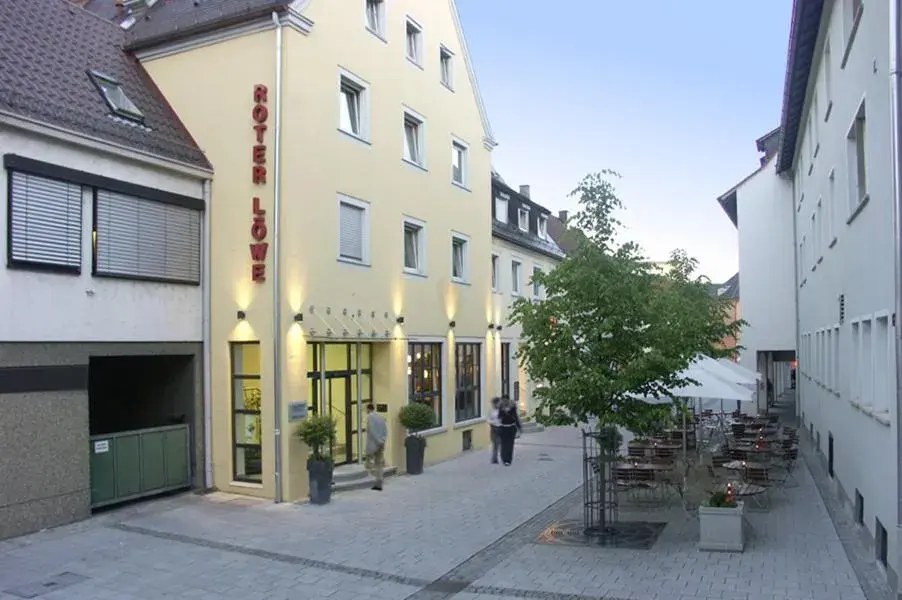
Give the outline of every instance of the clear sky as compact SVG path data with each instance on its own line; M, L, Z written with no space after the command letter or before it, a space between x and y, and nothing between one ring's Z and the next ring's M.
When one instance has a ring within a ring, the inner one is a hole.
M555 212L577 206L567 195L586 173L608 168L622 173L617 189L626 209L621 218L628 229L624 237L637 241L653 260L665 260L672 248L684 248L701 262L701 271L716 281L725 280L738 270L735 229L715 199L759 166L754 140L779 125L792 2L785 0L734 1L694 0L685 3L668 0L456 0L498 146L493 153L494 166L509 185L531 184L532 198Z

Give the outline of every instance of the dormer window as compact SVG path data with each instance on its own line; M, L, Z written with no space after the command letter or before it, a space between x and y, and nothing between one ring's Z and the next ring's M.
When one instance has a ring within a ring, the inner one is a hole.
M500 195L495 198L495 219L501 223L508 223L508 198L503 195Z
M525 232L529 232L529 208L518 208L518 225L520 230Z
M118 116L143 123L144 119L144 115L125 93L122 88L120 83L112 77L95 71L89 71L88 74L94 84L113 113Z
M545 215L540 215L537 220L538 230L538 235L541 240L546 240L548 236L547 229L548 221L548 217Z

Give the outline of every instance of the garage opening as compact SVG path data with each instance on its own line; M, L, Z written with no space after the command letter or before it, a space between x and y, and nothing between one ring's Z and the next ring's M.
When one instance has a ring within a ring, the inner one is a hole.
M91 479L92 509L191 487L193 433L191 425L195 422L195 368L193 356L158 356L131 356L91 357L89 365L89 419L91 439Z

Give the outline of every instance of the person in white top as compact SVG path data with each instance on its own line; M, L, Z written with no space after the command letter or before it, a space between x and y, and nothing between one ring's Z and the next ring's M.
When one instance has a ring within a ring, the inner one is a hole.
M500 419L499 412L501 400L499 396L492 399L492 408L489 419L491 438L492 451L491 462L493 464L498 464L499 460L498 459L501 442L500 433Z

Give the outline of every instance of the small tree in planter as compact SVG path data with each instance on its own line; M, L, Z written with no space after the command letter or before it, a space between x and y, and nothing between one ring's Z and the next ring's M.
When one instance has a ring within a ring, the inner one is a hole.
M711 494L706 504L701 505L698 509L700 527L699 550L741 552L744 548L744 523L743 512L744 506L742 502L737 502L733 496L731 484L726 492L718 491Z
M400 410L399 417L401 424L407 431L407 436L405 440L406 458L406 470L409 475L422 474L425 456L426 440L419 433L435 426L436 420L436 413L431 407L419 402L415 402L405 406Z
M336 423L330 416L313 414L300 423L297 428L297 436L312 450L307 462L307 467L309 479L310 499L311 504L324 504L329 502L331 498L333 471L333 462L331 457L325 454L327 448L331 446L336 434Z

